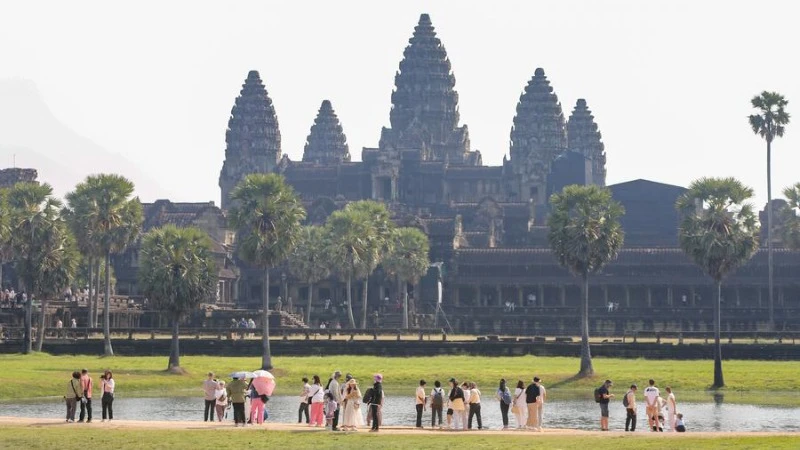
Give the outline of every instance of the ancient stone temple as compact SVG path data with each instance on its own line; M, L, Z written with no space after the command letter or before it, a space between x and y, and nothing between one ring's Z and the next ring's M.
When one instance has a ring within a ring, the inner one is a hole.
M301 162L282 156L276 114L257 72L251 72L233 109L227 132L227 148L220 180L223 210L229 208L228 193L247 173L272 171L282 174L300 196L308 212L308 223L322 224L332 212L355 200L372 199L387 203L398 225L420 227L430 237L430 260L442 262L444 281L442 305L456 330L486 333L572 333L578 329L580 290L574 278L555 262L547 241L548 197L569 184L606 186L606 151L596 120L585 99L578 99L567 123L560 100L543 69L538 67L520 95L511 127L509 153L500 166L484 166L480 152L471 149L467 125L460 124L455 78L446 52L427 14L422 14L400 61L388 115L389 126L382 129L377 147L362 147L361 161L351 161L347 138L330 102L324 100L310 130ZM706 330L711 327L711 283L677 246L678 217L673 205L685 188L646 180L635 180L608 186L614 196L628 211L622 222L627 242L618 260L594 278L590 293L593 332L620 332L628 330ZM737 309L722 316L725 329L760 329L765 325L766 260L761 253L725 283L726 304ZM800 326L800 292L791 275L800 267L800 253L781 249L776 272L777 311L786 326ZM385 327L400 319L384 299L397 297L396 289L379 268L369 282L369 309L380 310ZM412 289L421 326L431 319L437 290L433 271ZM278 267L270 287L272 297L306 298L305 285ZM250 277L244 270L238 284L238 306L254 308L261 304L261 277ZM314 298L339 306L345 297L342 283L334 278L315 285ZM313 305L312 322L340 320L336 312ZM616 305L620 312L612 316L608 304Z
M601 140L601 134L598 129L597 125L594 121L594 117L588 107L585 99L578 99L575 107L567 123L567 127L568 147L570 151L576 152L581 154L591 161L591 165L592 171L590 183L600 186L605 186L606 182L606 170L605 166L606 160L604 145Z
M230 194L237 184L249 173L266 173L274 171L281 158L281 138L276 113L268 94L257 71L253 70L248 75L232 109L226 134L226 142L225 159L220 176L219 183L222 193L222 209L228 209Z
M303 162L310 162L322 165L335 165L339 163L350 161L350 155L346 137L338 118L329 100L324 100L308 136L303 155Z
M4 169L0 169L0 188L8 188L13 187L16 183L25 182L37 182L38 173L36 169L12 168L6 168Z

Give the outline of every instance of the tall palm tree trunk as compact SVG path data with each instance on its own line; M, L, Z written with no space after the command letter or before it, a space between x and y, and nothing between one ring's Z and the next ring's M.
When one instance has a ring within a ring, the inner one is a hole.
M589 295L588 274L583 274L581 280L581 291L582 296L581 307L581 357L580 370L578 375L583 377L593 375L594 373L589 342Z
M104 356L113 356L113 352L110 335L110 251L107 251L105 257L105 281L104 304L103 319L104 347Z
M269 290L270 284L270 275L268 267L264 272L264 285L262 320L262 362L261 369L266 370L272 370L270 342L269 337L269 302L270 294Z
M168 370L172 370L180 367L179 333L179 325L180 321L178 316L173 317L172 332L172 337L170 349L170 353L168 365Z
M361 328L366 330L367 326L367 317L368 295L368 283L369 275L367 275L364 280L363 286L362 299L362 313Z
M351 287L352 283L352 276L348 274L346 286L347 292L346 296L347 298L347 308L350 327L353 330L356 326L352 308L352 291Z
M40 311L38 328L37 330L36 349L37 353L42 351L43 343L45 337L46 315L46 311L47 301L43 297L40 301Z
M101 289L101 279L100 275L101 259L96 257L95 262L95 286L93 287L90 286L90 294L93 299L93 303L95 308L95 326L99 328L100 321L99 317L100 313L99 297L99 293Z
M31 286L33 284L29 282L26 286L25 292L27 293L28 298L24 305L25 310L24 327L24 335L22 351L23 354L30 354L32 350L32 297L31 292L28 291L27 286Z
M773 247L772 232L773 212L771 192L771 142L768 138L767 143L767 192L768 196L767 215L767 232L768 264L768 307L769 327L771 331L775 330L774 314L773 279Z
M397 277L397 286L398 294L403 295L403 314L402 327L407 330L409 327L409 321L408 296L407 287L403 282L403 281L399 275Z
M89 290L87 300L89 308L88 327L93 329L96 325L97 306L93 299L91 293L93 289L93 283L94 273L93 269L94 263L94 259L90 258L88 262L88 288Z
M309 283L308 290L308 295L306 315L305 319L306 325L310 326L311 320L311 310L312 306L313 296L314 283Z
M714 346L715 350L714 361L714 381L713 388L720 388L724 386L724 381L722 367L722 357L720 337L721 331L721 280L716 280L716 300L714 304Z

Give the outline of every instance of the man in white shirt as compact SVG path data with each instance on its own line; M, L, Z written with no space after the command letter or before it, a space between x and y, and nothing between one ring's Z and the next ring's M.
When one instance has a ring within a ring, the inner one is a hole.
M470 392L467 403L469 405L468 422L468 429L472 429L472 419L476 416L477 420L478 430L482 429L481 407L480 403L481 393L477 387L476 383L472 382L469 385L469 392Z
M425 391L426 381L423 379L419 381L419 385L416 390L415 396L416 416L416 428L423 428L422 423L422 417L427 401L427 397Z
M218 387L218 382L214 378L214 372L208 372L208 378L203 383L205 405L204 414L204 422L210 421L214 422L214 416L216 401L216 397L215 392Z
M646 405L646 412L648 420L648 425L651 429L651 431L657 431L659 425L658 420L659 409L658 408L658 399L660 395L659 389L655 385L655 381L652 379L649 380L649 386L644 389L644 394Z
M330 381L328 385L328 391L333 395L337 405L332 422L331 431L338 431L338 425L339 421L340 409L338 405L341 405L342 401L342 395L338 380L341 376L341 371L335 371L332 376Z

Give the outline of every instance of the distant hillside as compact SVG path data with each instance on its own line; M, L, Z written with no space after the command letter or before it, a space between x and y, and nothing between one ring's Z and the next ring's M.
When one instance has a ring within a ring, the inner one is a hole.
M51 184L58 196L63 196L90 173L120 173L135 182L137 195L146 201L168 196L157 183L122 155L106 150L85 137L79 135L59 121L52 113L33 82L22 80L0 80L0 167L11 167L16 153L16 166L34 168L39 171L39 180Z

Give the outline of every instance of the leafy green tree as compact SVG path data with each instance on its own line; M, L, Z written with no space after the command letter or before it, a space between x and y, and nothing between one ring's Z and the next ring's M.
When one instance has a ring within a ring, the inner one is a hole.
M758 249L759 226L751 205L746 202L753 197L753 190L733 178L702 178L693 182L688 190L676 201L676 207L682 217L679 229L679 239L681 248L705 273L713 279L716 289L716 300L714 304L714 331L715 337L714 388L724 387L720 338L720 323L721 285L724 277L748 261Z
M88 195L79 196L74 192L66 194L68 206L61 211L75 238L77 247L82 257L78 273L79 286L88 286L89 298L89 320L88 325L91 329L97 326L99 283L102 277L100 273L100 261L103 255L99 240L94 237L94 229L89 228L88 211L94 208L94 199ZM83 216L77 216L77 211L83 212ZM84 204L77 204L84 201Z
M368 299L368 285L369 277L381 262L383 256L391 252L392 238L396 226L391 220L390 214L385 204L369 200L363 200L348 204L345 208L346 211L357 212L364 216L366 225L370 229L364 236L364 244L368 247L365 255L370 256L363 261L358 273L363 277L362 304L362 316L361 327L365 329L367 325Z
M783 193L786 198L787 203L786 207L782 209L781 213L783 226L781 230L781 237L783 242L787 247L795 249L800 249L800 216L797 215L800 213L800 183L796 183L795 185L785 188Z
M327 253L329 246L327 241L328 237L325 229L319 226L306 226L302 228L298 242L293 252L289 257L289 265L290 271L294 276L308 284L308 295L305 322L310 325L314 285L330 276L330 262Z
M4 264L11 261L12 253L10 245L10 212L7 201L8 189L0 189L0 290L4 288L3 281L3 268Z
M371 234L375 231L370 225L370 218L363 211L347 210L339 210L334 212L328 217L325 227L329 237L327 251L334 270L339 277L346 280L347 309L350 328L356 328L352 305L352 280L366 276L372 271L366 272L377 258L379 249L369 243L375 239Z
M190 312L198 307L201 302L211 300L216 293L217 277L211 240L205 232L193 227L179 228L172 224L149 231L143 238L140 260L139 277L143 292L152 303L153 307L169 316L172 323L172 338L168 368L172 372L180 373L179 324Z
M262 369L269 371L272 367L269 334L269 300L270 270L286 259L293 251L300 237L301 222L305 217L305 212L299 199L291 187L285 183L282 177L276 174L250 174L234 190L231 196L234 205L229 212L231 224L238 230L237 242L239 255L241 259L260 268L264 272L262 324L263 329L262 344Z
M134 184L122 176L113 174L89 175L85 181L77 185L75 190L66 196L68 204L68 215L76 233L82 232L87 234L104 259L105 269L104 308L103 316L104 356L113 356L113 351L110 336L110 296L111 292L110 265L111 255L120 253L130 244L135 241L141 231L143 220L142 206L138 198L133 198Z
M785 130L785 126L789 123L790 117L789 113L784 110L789 103L783 96L776 92L763 91L760 95L754 96L751 100L752 107L757 110L757 114L750 115L748 119L754 133L760 135L767 143L767 193L768 197L767 210L767 236L768 258L768 299L770 327L774 330L773 263L773 242L772 237L773 225L773 209L771 191L771 157L772 143L776 137L783 137Z
M65 254L68 250L69 240L60 213L61 203L52 196L52 188L49 184L26 183L18 183L7 194L9 222L10 247L15 255L15 269L23 284L29 300L25 303L25 325L23 353L27 354L32 351L32 299L43 299L43 294L51 292L53 285L68 279L69 274L60 279L69 269L71 263ZM44 314L46 302L42 302L42 315Z
M402 293L404 313L402 325L405 330L409 328L408 294L407 287L408 283L415 283L426 274L430 265L429 256L429 243L428 238L423 232L416 228L398 228L393 236L393 243L391 252L386 255L382 264L386 272L396 277L398 292Z
M548 238L554 255L560 264L580 279L582 296L581 315L581 359L579 376L589 376L594 373L589 342L588 306L589 302L589 275L597 273L609 262L616 258L624 240L624 234L619 220L624 214L624 208L612 198L610 190L596 186L584 186L572 185L564 188L561 193L553 194L550 199L551 211L548 223L550 229Z

